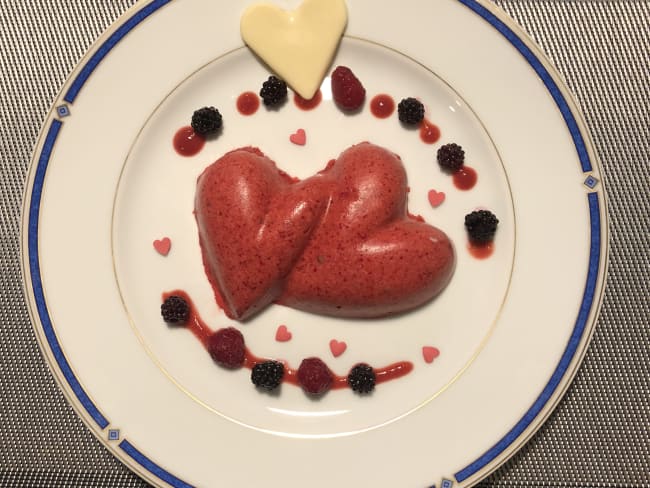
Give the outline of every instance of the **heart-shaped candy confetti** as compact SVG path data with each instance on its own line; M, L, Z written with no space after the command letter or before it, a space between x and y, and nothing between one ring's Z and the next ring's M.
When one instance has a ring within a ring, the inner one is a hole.
M285 325L281 325L277 328L275 337L276 341L281 342L286 342L292 339L292 334Z
M347 10L344 0L306 0L296 9L288 12L268 3L254 4L247 9L241 17L240 28L242 39L279 77L283 79L304 99L311 99L319 88L334 56L347 22Z
M347 348L347 344L345 342L336 340L337 339L332 339L329 344L330 348L331 351L334 357L337 357L343 354Z
M297 145L301 145L301 146L306 144L306 133L304 129L298 129L295 133L291 134L289 138L292 143Z
M439 192L433 189L428 192L428 199L431 206L435 208L436 207L440 206L444 201L446 196L444 192Z
M429 346L424 346L422 349L422 354L424 359L426 363L431 363L440 355L440 351L435 347Z
M163 256L167 256L169 254L171 247L171 240L167 237L158 240L154 240L153 246L156 251Z

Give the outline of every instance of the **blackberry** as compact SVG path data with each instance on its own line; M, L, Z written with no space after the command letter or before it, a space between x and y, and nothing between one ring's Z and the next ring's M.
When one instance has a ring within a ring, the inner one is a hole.
M401 100L401 101L398 105L398 116L400 121L406 124L413 125L419 124L424 119L424 105L417 99L409 97Z
M264 105L269 106L275 106L280 104L286 99L288 90L285 82L275 76L271 75L263 84L259 94L263 101Z
M229 368L236 368L242 366L245 360L246 349L243 336L240 331L233 327L219 329L211 335L208 342L208 351L215 362L224 367Z
M439 147L437 154L437 161L442 168L449 171L455 171L461 168L464 164L464 159L465 155L464 151L460 145L454 143L450 143Z
M173 295L165 299L161 306L161 314L165 322L172 324L182 324L188 321L190 310L189 305L185 299L179 296Z
M493 213L487 210L476 210L465 216L465 226L468 232L470 240L473 242L481 244L489 242L492 240L496 232L499 221Z
M251 380L254 385L265 390L272 390L278 387L281 383L284 376L284 365L277 361L268 360L257 364L253 367L251 374Z
M326 364L321 359L314 357L303 359L298 369L297 374L298 382L304 391L312 395L319 395L323 394L329 390L333 381L333 376Z
M376 376L373 368L366 364L362 363L353 367L347 377L348 384L351 388L353 390L359 393L366 394L372 392L374 389L376 381Z
M195 111L192 116L191 125L195 133L203 136L207 136L217 133L222 126L222 116L216 108L212 107L204 107Z

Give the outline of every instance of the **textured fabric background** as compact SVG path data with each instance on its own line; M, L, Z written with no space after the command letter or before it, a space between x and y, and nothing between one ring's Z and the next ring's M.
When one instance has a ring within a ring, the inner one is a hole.
M642 0L494 0L527 31L558 68L581 105L604 167L609 197L611 236L610 268L602 314L586 358L572 386L550 419L522 450L479 486L483 487L650 487L650 349L648 287L649 262L649 108L650 3ZM19 222L23 185L31 151L51 102L83 53L106 27L135 1L131 0L0 0L0 103L0 145L2 185L0 189L0 443L0 486L142 487L147 485L107 452L84 427L58 389L38 349L22 295L19 260Z

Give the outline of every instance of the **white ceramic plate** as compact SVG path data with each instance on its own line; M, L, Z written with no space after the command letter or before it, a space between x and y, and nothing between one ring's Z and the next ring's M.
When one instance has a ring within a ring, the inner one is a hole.
M527 38L503 14L485 2L454 0L378 3L367 0L348 0L349 24L333 65L349 65L362 81L369 97L362 112L346 116L332 103L328 78L322 83L323 102L312 111L302 111L290 101L278 110L259 109L252 117L238 114L235 100L243 91L257 91L270 72L242 44L238 30L240 14L249 2L195 0L153 1L136 5L102 37L72 75L46 120L28 177L23 220L23 260L26 294L41 347L71 405L112 452L139 475L158 486L469 486L486 476L521 446L543 422L568 386L587 347L601 300L607 259L607 219L601 173L580 115L554 70ZM350 145L367 140L400 154L409 177L409 210L446 231L454 243L458 261L452 282L441 295L419 310L389 319L365 321L319 317L273 304L246 324L233 323L216 305L204 273L193 211L195 180L205 167L232 148L256 145L290 174L306 179ZM365 398L346 389L332 391L316 401L287 383L275 394L262 394L251 385L247 368L229 372L217 366L189 331L164 325L160 317L161 293L179 288L187 291L212 329L230 325L240 328L254 354L285 359L295 368L303 357L320 356L340 376L361 360L380 367L404 359L414 364L411 374L379 386ZM368 101L378 93L421 99L442 136L436 144L426 144L392 117L380 120L371 114ZM189 123L192 111L207 104L220 108L225 130L193 157L179 156L171 145L176 130ZM463 217L475 208L490 208L500 219L492 256L476 260L467 249ZM460 143L479 178L475 188L461 192L435 162L435 150L447 141ZM152 242L167 236L172 242L168 256L157 253ZM305 146L292 145L288 137L300 127L307 133ZM278 325L286 325L293 335L288 343L274 340ZM446 193L444 202L434 208L427 199L430 189ZM344 354L334 357L328 342L333 339L347 344ZM422 347L435 347L441 354L431 363L424 361ZM284 8L296 7L297 2L278 2Z

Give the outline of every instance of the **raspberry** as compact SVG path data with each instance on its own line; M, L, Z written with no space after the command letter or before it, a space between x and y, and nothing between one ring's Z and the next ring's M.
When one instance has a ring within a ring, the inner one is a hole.
M449 171L455 171L461 168L464 164L465 153L461 146L454 143L450 143L440 147L437 153L437 161L442 168Z
M161 306L161 314L165 322L173 324L184 324L189 319L190 308L186 300L179 296L173 295L165 299Z
M424 119L424 106L420 101L414 98L404 98L398 105L398 116L400 121L406 124L413 125L419 124Z
M285 82L275 76L271 75L264 83L260 91L260 96L263 100L263 103L267 106L273 106L278 105L286 99L288 90Z
M354 366L348 375L347 380L350 387L355 391L363 394L373 392L376 382L376 376L373 368L366 364L362 363Z
M251 380L255 386L271 391L276 388L281 384L284 374L284 365L277 361L270 360L255 364L251 373Z
M340 108L347 111L351 111L356 110L361 107L365 99L366 91L359 80L348 67L342 66L338 66L331 75L331 83L333 99Z
M216 363L227 368L236 368L242 365L245 359L245 349L244 338L240 331L233 327L219 329L211 335L208 342L208 352Z
M314 395L318 395L323 394L329 390L333 381L333 376L326 364L321 359L314 357L303 359L297 371L297 378L299 383L305 392Z
M215 134L222 126L222 117L219 111L213 107L204 107L195 111L192 116L191 125L195 133L204 136Z
M487 210L476 210L465 216L465 226L468 232L471 241L480 244L490 242L493 238L496 231L499 221L493 213Z

